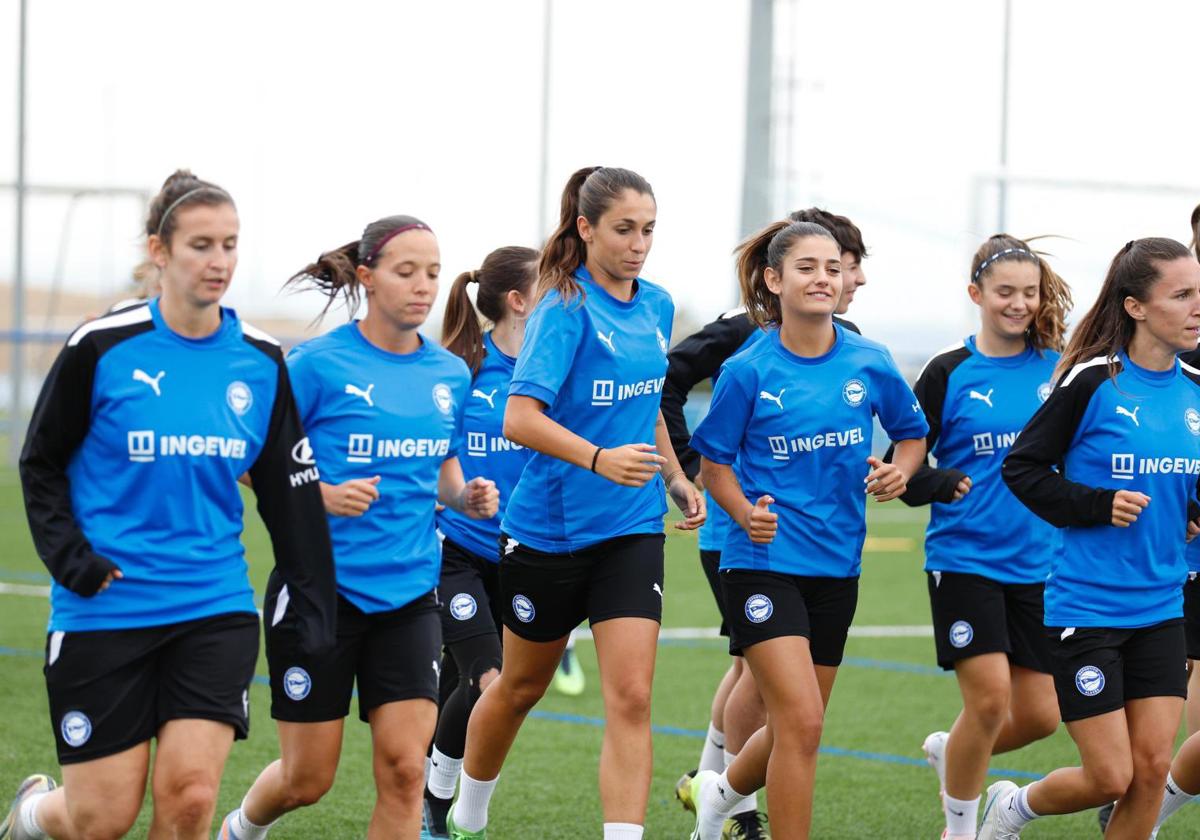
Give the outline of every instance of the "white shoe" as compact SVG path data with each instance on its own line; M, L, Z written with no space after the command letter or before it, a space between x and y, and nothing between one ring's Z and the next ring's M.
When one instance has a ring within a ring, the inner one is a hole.
M944 797L945 789L945 749L948 741L949 733L942 731L936 731L928 735L923 742L922 747L927 763L931 765L937 774L939 785L939 795Z
M1008 827L1003 818L1005 809L1011 798L1020 788L1012 781L1001 781L993 784L987 788L982 824L977 834L977 840L1019 840L1020 829L1014 830Z
M705 792L720 780L720 775L710 770L699 770L691 780L690 789L690 794L696 816L696 823L689 840L720 840L724 821L724 817L715 817L709 814L710 808L705 800Z

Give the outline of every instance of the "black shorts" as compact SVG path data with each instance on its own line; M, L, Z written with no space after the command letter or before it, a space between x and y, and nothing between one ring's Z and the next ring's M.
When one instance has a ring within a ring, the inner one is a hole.
M337 637L333 650L317 658L302 652L296 618L289 608L277 614L282 590L274 573L268 586L264 617L272 699L271 715L275 720L304 723L337 720L348 716L353 691L357 680L360 719L367 721L369 711L388 702L424 698L437 703L442 641L437 599L432 591L397 609L379 613L365 613L339 594L338 598Z
M721 572L722 591L730 633L730 654L739 655L755 644L782 636L802 636L809 639L812 660L815 665L837 666L841 663L848 631L856 609L858 592L858 578L809 577L742 569L729 569Z
M926 572L938 663L943 669L953 670L955 661L990 653L1006 653L1011 664L1043 673L1051 673L1052 665L1044 624L1044 584L1006 584L975 574L948 572Z
M609 619L624 617L642 617L661 622L664 566L664 535L659 533L616 537L579 550L565 553L541 552L501 535L500 586L504 625L521 638L537 642L552 641L566 636L586 618L593 625Z
M719 572L719 567L721 556L721 551L700 549L700 559L702 568L713 594L721 619L719 634L726 637L730 635L721 588Z
M499 634L502 626L499 598L499 563L491 562L471 552L449 539L442 539L442 565L438 588L443 644L449 645L482 635Z
M1187 697L1186 649L1182 619L1174 619L1156 625L1134 629L1046 627L1052 655L1054 681L1063 722L1069 722L1096 716L1121 709L1130 700L1163 696Z
M249 689L257 662L259 633L257 616L252 613L231 613L167 625L135 629L49 633L47 640L45 675L60 764L82 763L118 753L152 739L166 722L178 719L202 719L229 723L237 740L247 737L249 724Z
M1193 572L1189 572L1188 579L1184 586L1184 617L1187 655L1189 659L1200 660L1200 576Z

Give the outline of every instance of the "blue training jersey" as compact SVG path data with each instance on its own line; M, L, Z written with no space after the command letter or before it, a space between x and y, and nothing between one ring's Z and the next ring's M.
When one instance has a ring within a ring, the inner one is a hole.
M1074 366L1023 430L1003 465L1004 480L1030 509L1063 531L1063 551L1055 560L1046 584L1045 623L1049 626L1136 628L1182 616L1182 587L1186 579L1185 530L1188 517L1197 515L1196 492L1200 466L1200 371L1179 364L1164 372L1139 369L1122 352L1116 359L1117 375L1110 378L1108 360L1099 358ZM1112 497L1121 489L1145 493L1152 501L1129 528L1111 526Z
M787 350L776 330L726 363L716 386L710 410L693 435L692 446L711 462L736 465L745 498L752 504L762 495L772 495L779 518L777 535L771 544L753 544L742 527L731 527L721 557L721 569L739 568L818 577L853 577L859 575L865 531L865 485L873 432L872 415L877 416L891 438L900 440L924 437L928 429L922 410L885 347L835 325L835 342L822 357L800 357Z
M990 357L979 352L973 336L931 357L918 379L914 389L931 427L926 441L938 467L922 467L909 483L903 499L907 504L933 504L925 542L926 570L974 574L1004 583L1039 583L1044 581L1062 544L1058 530L1029 511L1004 484L1001 475L1002 460L1031 416L1050 395L1053 372L1060 354L1027 347L1022 353L1007 357ZM960 500L952 501L954 490L964 475L972 481L971 491Z
M639 278L631 301L619 301L594 282L585 266L575 272L583 295L565 303L555 290L544 296L531 315L512 379L510 394L535 398L547 406L546 416L597 446L612 448L637 442L653 445L674 313L673 301L663 288ZM662 481L654 480L639 488L618 485L585 469L536 451L530 458L505 509L502 525L505 534L540 551L555 552L573 551L622 535L662 533L666 504Z
M312 522L320 508L316 471L310 465L278 344L223 307L218 331L199 340L178 335L164 322L156 299L87 323L73 333L47 379L34 414L20 466L34 543L52 573L50 631L120 630L177 623L221 614L256 611L242 546L243 506L236 479L250 471L285 581L296 584L308 641L317 648L331 641L332 599L319 591L332 578L327 531ZM123 573L105 592L94 594L113 566ZM310 518L292 526L291 518Z
M464 415L464 446L459 455L465 479L483 477L495 482L500 495L500 512L490 520L476 520L449 508L438 513L438 527L447 538L476 555L498 564L501 515L532 452L508 440L503 434L503 420L511 381L516 360L497 349L490 331L484 335L485 356L479 370L474 376Z
M297 404L324 481L332 484L379 475L379 497L361 517L328 516L339 592L363 612L374 613L397 609L434 589L440 575L440 552L434 520L441 463L458 454L471 376L463 360L422 336L418 351L398 355L375 346L363 336L355 320L294 348L288 358Z

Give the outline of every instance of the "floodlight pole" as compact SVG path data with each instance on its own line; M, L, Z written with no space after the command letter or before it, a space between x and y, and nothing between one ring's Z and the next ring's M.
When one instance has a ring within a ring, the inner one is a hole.
M22 401L23 379L23 346L19 333L24 327L24 243L26 176L26 82L27 56L27 0L19 0L17 123L16 203L12 326L14 333L10 357L11 371L10 381L11 391L9 427L9 464L17 465L21 449L23 418Z
M539 245L548 237L550 232L547 228L546 196L548 187L548 148L551 64L552 24L552 0L544 0L543 9L542 88L541 94L540 135L540 167L538 184L537 207L538 226L535 240Z
M1007 199L1008 185L1007 180L1010 73L1011 17L1012 0L1005 0L1004 9L1002 77L999 156L1000 178L997 185L997 232L1007 232Z
M745 115L745 131L742 198L739 232L743 238L770 221L771 135L772 129L773 81L773 0L751 0Z

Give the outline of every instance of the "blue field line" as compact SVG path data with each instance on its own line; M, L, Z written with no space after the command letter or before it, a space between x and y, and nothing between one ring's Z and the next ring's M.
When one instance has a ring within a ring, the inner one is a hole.
M43 658L44 651L13 648L0 646L0 656L10 656L28 658Z
M842 665L848 666L933 676L946 677L954 676L954 672L944 670L939 667L906 662L857 657L844 657Z

